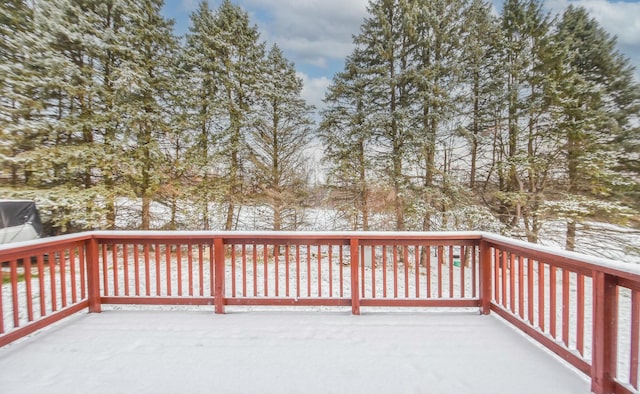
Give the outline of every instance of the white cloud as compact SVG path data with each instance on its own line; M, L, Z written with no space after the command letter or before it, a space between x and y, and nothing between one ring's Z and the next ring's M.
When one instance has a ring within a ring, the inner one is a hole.
M244 0L240 2L244 7L253 9L256 16L261 12L267 14L258 23L264 39L270 42L276 42L286 52L294 55L294 61L323 66L327 65L331 60L342 59L349 55L353 48L352 41L352 35L358 32L363 19L367 14L366 10L367 0Z
M594 19L608 32L613 35L617 36L619 49L629 57L636 68L636 78L640 81L640 2L635 2L596 0L547 0L546 6L555 12L560 13L570 5L579 6L585 8Z
M321 110L324 106L323 100L326 90L332 81L327 77L323 76L318 78L312 77L298 71L297 76L302 79L303 83L302 98L306 100L307 103L316 107L316 110Z
M590 14L594 18L610 33L617 36L621 45L636 45L640 44L640 2L613 2L602 0L549 0L546 5L556 11L560 12L571 5L584 7Z

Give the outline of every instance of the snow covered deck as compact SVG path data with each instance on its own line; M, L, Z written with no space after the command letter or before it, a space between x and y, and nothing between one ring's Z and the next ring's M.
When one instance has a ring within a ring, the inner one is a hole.
M391 312L364 312L358 317L349 312L294 311L244 312L230 309L227 314L217 315L209 311L153 311L109 310L96 314L79 313L29 337L0 349L0 386L2 393L213 393L460 393L590 393L589 382L585 376L566 366L494 316L475 313Z

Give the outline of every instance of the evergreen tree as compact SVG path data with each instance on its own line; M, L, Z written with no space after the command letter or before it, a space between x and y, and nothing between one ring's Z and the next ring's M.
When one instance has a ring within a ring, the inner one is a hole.
M459 197L457 184L452 174L454 135L460 120L460 107L459 103L462 99L459 88L464 80L464 54L470 51L463 37L469 36L468 27L473 24L470 20L469 5L466 0L439 0L423 3L418 2L419 7L411 7L409 15L413 12L414 28L408 30L413 69L412 80L415 90L412 96L418 109L412 116L416 121L412 126L416 131L413 137L415 142L411 144L415 149L417 176L420 182L415 185L418 198L417 210L420 214L421 230L426 231L431 230L432 214L438 211L445 217L444 213L451 209ZM439 140L442 145L438 156Z
M370 200L373 167L371 154L372 138L367 122L368 113L365 109L365 103L368 99L365 87L367 83L363 75L364 66L359 56L360 52L357 48L346 61L345 70L335 76L324 100L328 108L322 112L322 119L319 136L323 142L325 161L330 164L328 181L331 187L333 200L337 202L336 208L352 223L351 230L369 230Z
M177 43L172 30L173 21L166 21L160 12L163 4L162 0L141 0L135 4L135 13L131 14L127 31L126 41L131 49L125 54L120 72L126 70L129 75L121 75L119 82L121 88L118 93L127 104L124 122L126 129L124 144L129 156L128 164L129 168L128 180L137 197L142 200L141 217L141 229L149 229L151 225L151 204L167 174L162 171L166 157L160 149L160 144L164 141L170 129L168 122L167 106L169 93L174 86L170 78L172 63Z
M219 128L224 111L223 102L220 97L219 76L223 72L218 53L220 49L219 28L216 24L216 15L209 7L207 2L201 2L199 7L191 16L191 25L187 35L183 59L185 74L191 93L185 97L187 101L188 127L193 130L195 143L187 156L194 167L192 174L194 186L192 196L199 208L201 219L202 229L210 230L210 219L209 204L222 198L220 190L223 186L220 182L216 172L217 158L215 154L221 131Z
M304 171L303 153L310 138L310 127L312 123L310 116L311 109L300 96L302 91L302 82L296 75L294 66L285 59L283 53L277 46L273 46L267 56L265 67L264 81L260 89L255 112L250 116L251 122L247 139L247 148L253 167L253 177L257 186L258 200L266 203L273 213L272 223L274 231L297 228L300 215L297 214L298 208L303 206L306 198L306 175Z
M360 56L367 66L364 70L365 78L368 82L366 88L370 95L365 110L371 114L370 126L376 143L378 164L376 164L392 192L392 203L395 220L394 230L404 230L408 184L405 161L411 140L410 113L411 103L409 99L410 88L409 81L409 44L407 30L411 28L411 19L406 13L409 9L409 5L406 1L384 0L371 1L368 8L371 16L364 21L359 35L354 38L354 43L361 48Z
M577 225L585 216L604 214L620 213L625 208L611 201L619 185L630 184L616 169L620 158L620 145L616 142L628 138L634 129L632 118L637 120L640 101L640 85L634 80L633 71L628 59L620 54L616 47L616 41L582 8L570 6L563 14L555 37L564 59L560 69L561 77L556 99L559 110L559 127L566 137L566 193L570 204L562 204L578 208L561 209L568 217L566 244L568 250L574 250Z
M216 28L216 39L210 55L216 62L216 71L215 75L218 86L216 97L221 106L219 127L218 150L224 170L223 176L225 183L224 201L226 205L225 231L234 229L235 216L241 207L245 174L242 166L248 117L256 100L263 72L264 44L259 41L259 34L255 26L250 26L248 14L240 8L234 5L228 0L224 0L216 13L214 24Z

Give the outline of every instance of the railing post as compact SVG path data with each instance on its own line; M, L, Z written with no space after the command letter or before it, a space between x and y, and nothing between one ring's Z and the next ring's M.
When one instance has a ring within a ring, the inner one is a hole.
M215 286L214 296L215 310L215 314L225 314L225 302L224 298L225 292L225 259L224 242L222 238L214 238L214 256Z
M616 375L617 351L618 311L618 291L615 277L596 270L593 274L593 320L591 382L591 390L596 394L607 394L614 392L614 379Z
M89 306L89 313L101 313L100 284L99 272L98 241L93 237L85 242L86 258L87 290Z
M492 264L491 266L492 257L491 248L485 240L480 240L480 262L479 266L480 272L480 293L481 313L486 315L490 313L492 294L492 279L491 272Z
M352 310L352 315L360 315L360 300L359 277L359 264L360 260L359 255L359 243L357 238L350 238L351 278L351 288Z

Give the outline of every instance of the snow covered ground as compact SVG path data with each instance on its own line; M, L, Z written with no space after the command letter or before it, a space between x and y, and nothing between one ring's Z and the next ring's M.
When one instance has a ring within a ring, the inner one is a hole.
M0 349L0 386L5 394L36 393L213 393L383 393L469 393L486 394L590 393L589 384L584 377L565 367L493 317L475 314L397 313L379 313L356 316L338 312L259 312L216 315L210 312L176 311L169 313L158 311L108 311L101 314L79 314L27 339Z

